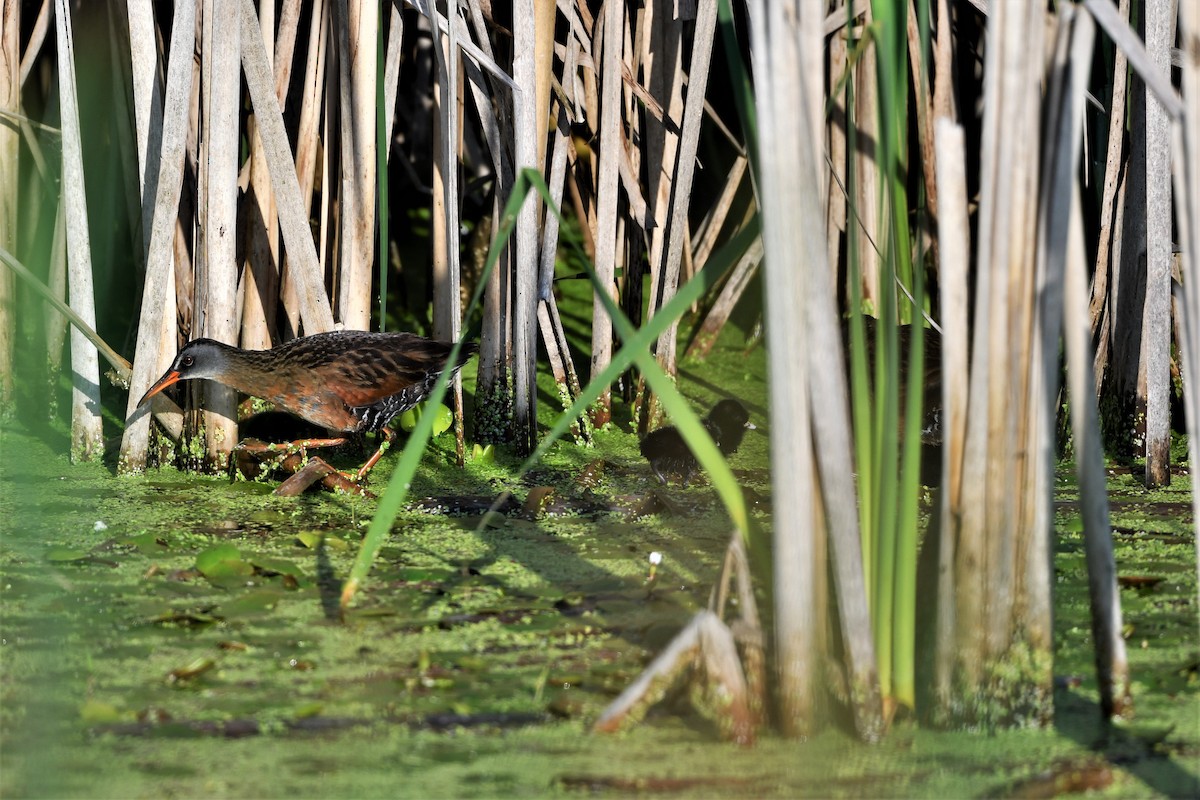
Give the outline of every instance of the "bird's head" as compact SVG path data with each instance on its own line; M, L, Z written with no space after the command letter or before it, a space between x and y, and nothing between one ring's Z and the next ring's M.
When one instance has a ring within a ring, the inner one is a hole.
M727 456L737 451L747 430L757 427L749 421L749 412L739 401L732 399L725 399L716 404L707 417L707 424L716 429L717 434L715 438L721 452Z
M201 338L187 343L179 352L170 367L160 379L154 383L138 403L139 406L171 385L184 380L219 378L227 368L228 353L233 348L211 339Z
M724 431L731 431L738 428L753 429L757 427L749 422L750 416L748 410L736 399L724 399L717 403L710 412L708 418Z

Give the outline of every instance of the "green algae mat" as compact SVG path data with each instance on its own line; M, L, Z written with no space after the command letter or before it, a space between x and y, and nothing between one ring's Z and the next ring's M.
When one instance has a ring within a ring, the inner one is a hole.
M448 436L432 444L405 511L349 615L339 620L338 595L374 507L368 500L320 493L277 499L268 485L163 471L117 479L105 465L69 465L62 431L6 423L0 433L0 786L1 797L506 797L628 795L683 797L908 796L920 797L1047 796L1087 790L1115 798L1200 795L1200 687L1193 529L1187 476L1180 471L1169 490L1149 495L1126 470L1113 470L1114 528L1138 718L1109 732L1098 726L1082 544L1070 480L1058 485L1056 556L1056 715L1053 729L988 733L936 732L903 722L877 747L862 746L836 727L803 743L765 736L752 748L720 742L714 723L692 710L686 690L667 697L641 724L618 736L590 734L590 723L707 600L730 528L707 486L659 488L621 425L597 434L594 447L558 444L543 465L514 485L507 457L457 470ZM766 520L766 434L754 431L732 463ZM542 497L537 511L483 515L503 488ZM371 486L387 485L387 458ZM761 385L728 388L759 397ZM650 580L650 553L664 556Z

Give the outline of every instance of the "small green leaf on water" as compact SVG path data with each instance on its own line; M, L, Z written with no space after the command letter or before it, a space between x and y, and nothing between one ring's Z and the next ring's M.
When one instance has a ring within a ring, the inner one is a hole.
M64 547L54 547L47 551L46 556L47 560L56 563L63 563L81 561L86 560L89 556L88 552L83 550Z
M235 546L229 543L220 543L205 550L197 555L196 568L203 573L220 562L230 560L241 560L241 553Z
M218 580L250 576L253 572L253 567L249 562L242 560L240 551L230 543L221 543L205 550L198 554L196 561L196 569L210 580Z
M317 531L302 531L296 535L297 541L303 546L309 549L316 549L325 537L324 533Z
M121 721L125 715L114 705L94 700L87 700L80 706L79 713L82 722L90 725L111 723Z
M336 536L328 535L322 531L302 531L296 535L296 538L301 545L309 549L316 549L323 544L327 547L337 550L344 550L348 548L348 543L344 540Z
M453 422L453 416L451 410L443 404L438 404L433 412L435 416L433 422L432 435L437 436L446 431L450 428Z
M247 521L254 523L268 525L286 525L289 521L289 517L281 512L276 510L268 509L260 509L253 512L248 516Z
M297 707L294 714L294 719L301 719L319 716L323 707L321 703L313 702Z
M433 410L434 418L432 426L432 435L437 436L449 429L453 421L452 411L443 404L438 403ZM426 404L422 403L400 415L399 422L400 428L406 432L412 432L426 409Z
M303 570L296 564L288 560L257 554L249 556L246 560L262 573L289 576L294 578L301 579L305 577Z
M184 666L175 669L169 672L167 676L167 681L173 683L192 679L210 670L214 667L216 662L208 658L198 657Z

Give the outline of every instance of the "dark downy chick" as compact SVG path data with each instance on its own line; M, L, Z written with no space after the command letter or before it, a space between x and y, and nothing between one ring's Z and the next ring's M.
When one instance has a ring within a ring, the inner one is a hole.
M640 452L649 461L652 471L661 483L668 484L668 475L680 477L685 487L698 469L698 462L675 426L666 426L650 433L640 442ZM730 398L719 402L701 422L724 456L734 454L740 445L746 430L756 427L749 421L749 413L741 403Z

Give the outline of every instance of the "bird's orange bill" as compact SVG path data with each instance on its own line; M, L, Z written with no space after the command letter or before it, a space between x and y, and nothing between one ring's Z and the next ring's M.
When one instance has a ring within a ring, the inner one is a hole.
M179 381L180 377L179 371L175 370L169 370L166 374L155 383L143 396L138 404L139 407L144 404L154 395Z

